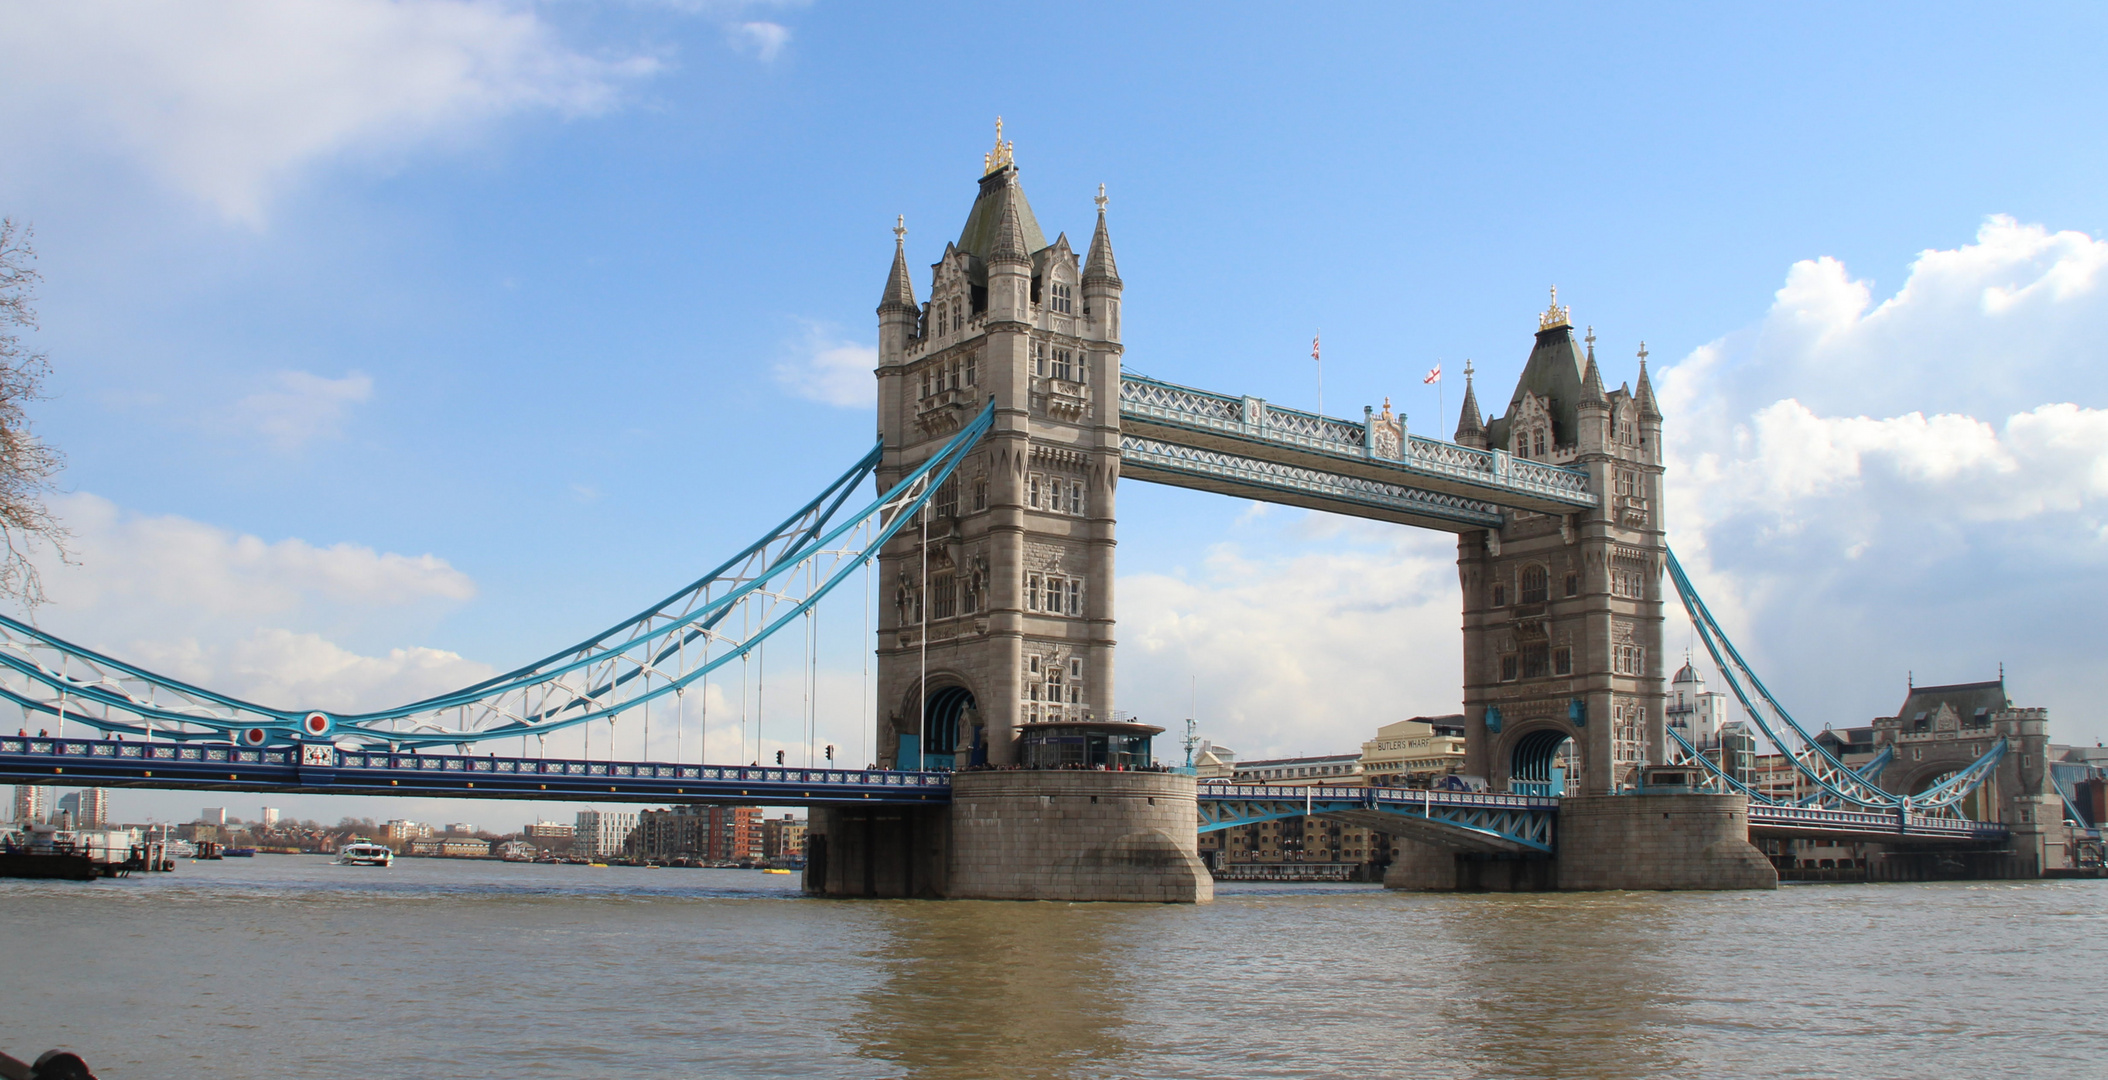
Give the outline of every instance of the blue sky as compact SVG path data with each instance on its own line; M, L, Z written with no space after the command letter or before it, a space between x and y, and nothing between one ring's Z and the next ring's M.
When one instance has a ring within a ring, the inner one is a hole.
M1393 399L1420 432L1453 426L1463 359L1477 363L1488 404L1504 402L1550 284L1598 334L1612 381L1630 379L1644 338L1668 402L1672 540L1770 681L1805 718L1846 725L1894 709L1905 681L1969 681L2008 667L2018 702L2050 706L2060 739L2097 741L2108 428L2100 336L2108 231L2096 43L2108 21L2095 7L1545 7L1019 6L325 0L191 5L0 3L0 212L34 225L45 279L37 344L55 364L38 431L70 456L60 508L80 536L81 565L56 569L45 624L88 643L272 701L384 704L507 666L624 616L719 559L866 449L874 424L858 388L898 213L918 268L958 232L999 113L1042 226L1084 242L1101 181L1127 291L1128 366L1146 374L1307 407L1316 399L1308 339L1323 329L1328 412ZM1251 755L1352 749L1380 722L1457 707L1456 583L1450 539L1129 483L1121 494L1121 707L1175 725L1194 686L1203 733ZM826 735L857 746L855 606L828 622ZM136 795L118 808L185 818L196 797ZM427 807L412 816L508 822L529 809ZM391 809L346 799L297 807L307 817ZM1448 417L1418 377L1443 363Z

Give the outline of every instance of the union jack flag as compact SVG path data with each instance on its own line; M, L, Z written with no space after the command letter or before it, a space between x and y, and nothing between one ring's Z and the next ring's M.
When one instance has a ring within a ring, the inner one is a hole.
M1320 361L1320 340L1319 335L1314 335L1311 355L1314 361Z

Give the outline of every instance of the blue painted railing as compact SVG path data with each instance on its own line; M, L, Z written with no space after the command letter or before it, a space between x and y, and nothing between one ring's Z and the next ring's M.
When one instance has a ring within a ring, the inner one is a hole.
M222 745L17 737L0 737L0 783L44 784L497 798L552 797L588 801L736 801L774 805L845 803L944 803L950 799L950 773L927 771L824 769L458 755L341 749L326 743L258 748Z

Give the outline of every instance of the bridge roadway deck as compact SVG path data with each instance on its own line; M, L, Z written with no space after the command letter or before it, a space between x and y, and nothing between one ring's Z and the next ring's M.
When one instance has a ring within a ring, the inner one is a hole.
M942 772L825 769L604 761L347 750L325 744L256 748L204 743L149 743L0 736L0 783L462 798L560 798L568 801L718 803L806 806L894 804L942 805L950 800L950 775Z
M1554 851L1558 798L1497 793L1383 787L1205 784L1198 785L1200 832L1306 815L1322 815L1448 849L1547 856Z
M572 801L706 803L821 806L857 804L942 805L951 798L950 773L936 771L862 770L605 761L348 750L326 745L250 748L214 743L155 743L0 736L0 783L467 798L560 798ZM1453 847L1544 853L1555 847L1556 798L1493 793L1368 787L1202 784L1197 788L1202 832L1308 814L1323 814ZM1751 837L1959 844L2003 843L2009 835L2001 824L1924 816L1756 804L1749 811Z
M2003 843L2009 839L2009 830L2001 823L1920 815L1757 804L1749 806L1749 830L1751 838L1818 839L1949 844Z

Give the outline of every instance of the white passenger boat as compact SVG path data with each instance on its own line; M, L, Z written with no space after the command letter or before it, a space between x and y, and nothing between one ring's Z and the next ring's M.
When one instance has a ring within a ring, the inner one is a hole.
M346 844L338 849L336 862L341 865L368 865L389 866L394 855L391 849L381 844L363 841Z

